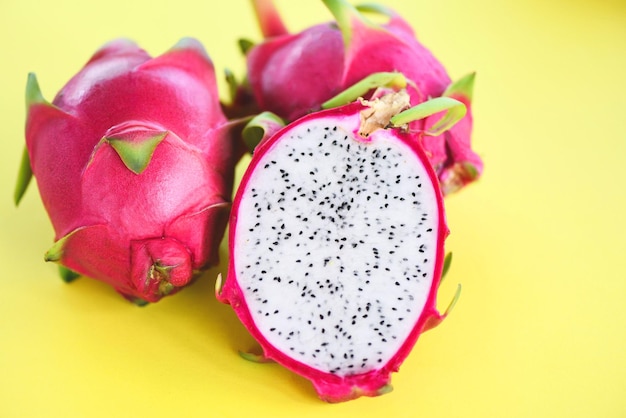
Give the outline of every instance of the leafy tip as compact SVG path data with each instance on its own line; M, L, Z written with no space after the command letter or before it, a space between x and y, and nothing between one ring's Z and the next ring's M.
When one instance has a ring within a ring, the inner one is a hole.
M80 277L80 274L73 271L61 265L58 266L59 270L59 274L61 278L65 283L69 283L74 281L75 280Z
M455 97L461 98L471 103L473 95L473 90L476 73L474 72L469 74L454 82L447 88L443 94L443 96L450 97Z
M64 254L66 245L71 237L76 233L88 227L80 227L75 229L55 242L49 250L45 254L43 259L47 262L57 262L61 260Z
M146 131L146 135L139 137L126 136L124 135L107 137L106 140L114 149L120 157L127 168L136 174L140 174L146 169L150 162L156 148L166 136L169 132L165 131Z
M26 146L23 151L17 177L16 184L14 190L14 202L16 206L18 206L26 191L31 180L33 175L31 167L29 155Z
M391 124L397 127L405 125L411 122L425 118L445 111L444 115L430 128L423 133L426 135L433 136L437 136L450 129L465 116L467 109L463 103L450 97L437 97L421 103L402 112L391 118Z
M255 353L239 351L239 355L244 359L251 362L263 364L261 363L273 363L273 360L268 358L263 354L255 354Z
M44 98L41 92L40 87L35 74L33 73L29 73L28 76L26 89L25 100L27 109L34 104L39 103L47 103Z
M191 37L182 37L171 49L171 51L176 51L189 50L197 52L197 53L211 63L211 60L203 44L196 39Z
M284 121L275 114L265 111L254 117L247 123L242 132L242 137L247 148L251 153L261 143L263 142L284 126Z
M322 0L326 6L333 15L342 34L345 47L348 48L351 42L355 22L368 26L374 26L359 12L360 11L346 0Z
M441 281L443 281L443 280L447 274L451 265L452 259L452 252L448 252L450 253L447 253L444 259L442 273L441 277Z
M238 40L238 45L240 50L243 55L246 55L249 50L255 45L253 41L246 39L243 38Z
M460 297L462 288L461 284L458 284L457 289L453 298L449 304L443 315L443 317L447 317L449 314L453 309L457 303Z

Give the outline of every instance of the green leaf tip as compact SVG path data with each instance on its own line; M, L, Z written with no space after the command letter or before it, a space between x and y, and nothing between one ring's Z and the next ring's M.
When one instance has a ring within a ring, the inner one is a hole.
M464 162L463 165L464 171L465 169L466 176L468 180L474 180L479 177L480 173L478 169L473 163L469 162Z
M26 191L31 180L33 175L31 167L29 155L26 147L24 147L19 168L15 186L14 191L14 204L18 206Z
M476 73L472 72L454 82L444 91L443 96L450 97L460 97L465 99L471 103L473 96L473 92L474 84Z
M65 249L66 244L73 235L86 227L81 227L72 231L55 242L49 250L45 254L43 259L47 262L56 262L60 261L63 256Z
M263 354L257 354L248 352L238 351L239 356L244 359L248 361L261 364L266 363L273 363L274 361L268 358Z
M265 111L257 115L250 120L243 129L242 134L243 139L246 146L251 153L258 145L285 125L283 120L273 113Z
M145 131L143 132L133 132L129 135L125 135L105 137L105 140L110 144L120 157L127 168L136 174L140 174L146 169L150 162L156 148L166 136L169 132L165 131Z
M365 4L359 4L355 6L358 11L364 13L372 13L379 14L383 15L387 17L391 17L395 14L392 9L380 4L372 3Z
M200 49L204 50L204 48L201 43L194 38L190 37L184 37L180 39L172 46L171 50L183 49Z
M393 386L390 384L386 384L377 390L376 394L380 396L386 394L391 393L393 390Z
M354 22L359 22L365 26L376 27L360 13L358 9L346 0L322 0L323 2L335 18L343 37L344 44L346 48L350 45L352 39L353 25Z
M242 38L238 40L238 44L240 51L243 55L246 55L251 48L255 46L255 44L252 40Z
M166 280L162 280L159 282L158 289L158 294L161 296L166 296L170 294L175 288L173 284Z
M230 102L233 103L236 101L238 92L240 88L240 84L237 80L233 71L228 68L224 69L225 78L228 88Z
M67 283L73 282L75 280L80 277L80 274L73 271L64 266L60 265L58 267L59 271L59 275L64 282Z
M208 61L211 62L210 56L201 42L194 38L190 37L183 37L169 50L172 51L190 50L195 51Z
M392 117L390 121L392 125L398 127L417 120L423 119L429 116L445 111L445 113L439 121L435 123L432 127L424 132L425 135L434 136L440 135L451 128L466 115L467 109L463 103L450 97L437 97L410 108Z
M129 300L136 306L142 308L147 306L151 303L139 297L133 297L133 298Z
M45 253L44 258L45 262L56 262L60 261L63 255L64 246L65 242L64 237L60 240L55 242L51 248Z
M379 72L369 75L361 80L322 104L322 109L327 109L341 106L352 102L363 96L370 90L381 87L386 87L398 90L406 87L407 83L407 79L402 73L396 72Z
M39 84L35 74L30 72L28 75L26 88L25 97L26 106L27 110L34 104L49 104L44 98L41 92Z
M441 277L441 282L443 281L447 274L450 268L452 260L452 252L448 252L450 253L447 253L444 259Z
M214 289L216 299L220 300L221 293L223 286L223 278L221 273L219 273L216 278Z
M457 303L460 297L462 288L461 284L458 284L457 289L453 297L453 298L449 304L443 315L443 317L447 317L448 314L453 310Z

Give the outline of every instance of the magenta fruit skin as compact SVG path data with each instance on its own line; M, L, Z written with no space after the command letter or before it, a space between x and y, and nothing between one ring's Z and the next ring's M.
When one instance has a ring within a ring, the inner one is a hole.
M229 134L229 123L220 108L213 65L201 44L193 39L183 39L163 55L153 58L131 41L120 39L104 45L60 91L52 103L44 101L34 76L30 75L27 90L26 146L31 167L44 205L55 231L55 244L46 255L46 261L55 261L73 272L108 283L128 299L139 302L154 302L179 290L191 281L199 271L218 262L218 247L227 223L235 166L244 149Z
M271 1L258 0L254 1L262 31L267 38L247 51L247 72L249 91L258 109L275 113L289 122L320 109L321 104L369 75L379 72L400 72L410 81L407 87L412 107L429 99L442 96L452 83L444 66L417 38L411 25L395 11L388 8L379 9L389 18L387 22L379 25L368 22L360 12L344 0L329 0L324 2L339 20L312 26L295 34L288 33ZM471 102L472 90L458 91L450 96L461 101L467 106L467 114L463 120L446 133L425 139L422 144L430 161L436 172L445 195L455 192L478 179L483 171L483 161L471 148L473 121ZM433 117L411 123L411 129L424 130L438 118Z

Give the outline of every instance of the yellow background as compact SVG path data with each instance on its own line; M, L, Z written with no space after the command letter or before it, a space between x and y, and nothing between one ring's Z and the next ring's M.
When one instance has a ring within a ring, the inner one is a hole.
M393 380L395 390L387 396L328 406L317 399L310 383L276 365L258 365L241 360L235 352L254 344L228 306L218 305L213 296L213 282L226 263L207 272L200 281L177 295L142 309L127 303L107 286L84 278L66 286L57 276L55 265L43 263L42 256L54 236L33 184L18 210L12 206L12 190L23 142L24 106L23 93L28 71L36 71L45 97L50 99L102 43L119 36L130 37L156 56L185 35L200 38L221 73L226 66L241 74L245 65L234 44L239 37L261 39L247 1L147 0L70 1L0 0L0 121L2 129L0 164L0 417L351 417L626 417L626 220L626 5L623 1L525 0L510 3L493 0L380 0L402 12L455 78L477 70L475 94L475 147L485 159L485 175L481 182L446 200L454 263L440 294L440 306L445 307L459 281L464 290L454 312L441 327L424 335ZM293 31L331 18L319 1L276 1Z

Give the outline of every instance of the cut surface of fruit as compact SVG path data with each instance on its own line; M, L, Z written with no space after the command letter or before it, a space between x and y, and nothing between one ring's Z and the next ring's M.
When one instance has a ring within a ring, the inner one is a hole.
M321 397L327 400L343 400L362 395L372 396L388 391L389 376L405 358L429 317L438 317L434 302L443 260L443 242L447 234L440 191L434 174L415 138L397 129L378 129L366 138L359 134L363 104L357 103L303 118L279 132L257 149L235 198L230 233L231 259L228 278L220 294L221 299L231 303L242 321L261 344L267 356L312 380Z

